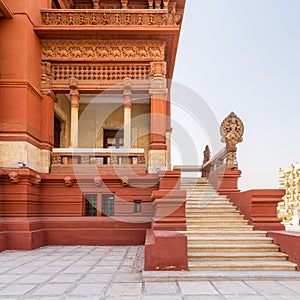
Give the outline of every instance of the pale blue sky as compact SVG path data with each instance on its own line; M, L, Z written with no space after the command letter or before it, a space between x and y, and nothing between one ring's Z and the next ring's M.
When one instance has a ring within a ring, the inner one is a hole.
M236 112L241 118L245 125L244 142L238 146L238 156L239 166L243 173L240 183L242 189L279 187L277 173L280 167L286 167L300 160L300 136L299 132L300 94L300 0L187 0L185 13L173 80L188 87L200 96L210 107L219 122L232 111ZM181 123L180 113L176 107L172 110L175 121ZM199 149L201 160L204 146L196 140L195 144ZM199 135L199 131L192 132L188 129L195 137ZM174 155L174 164L178 163L177 155Z

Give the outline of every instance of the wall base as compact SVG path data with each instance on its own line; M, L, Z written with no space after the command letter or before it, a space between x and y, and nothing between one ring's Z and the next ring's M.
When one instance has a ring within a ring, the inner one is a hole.
M147 232L145 246L145 262L144 271L177 271L188 270L187 249L187 237L177 232L171 231L156 231L148 230Z

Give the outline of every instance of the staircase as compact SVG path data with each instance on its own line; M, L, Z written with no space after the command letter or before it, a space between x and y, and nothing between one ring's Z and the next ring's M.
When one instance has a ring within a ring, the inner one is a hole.
M296 264L292 263L287 260L288 256L279 251L279 246L272 244L272 238L266 237L266 232L262 231L254 231L252 226L244 218L233 204L224 196L218 195L214 188L204 179L182 179L181 188L187 190L186 215L187 229L183 233L188 237L188 260L189 270L200 271L295 271Z

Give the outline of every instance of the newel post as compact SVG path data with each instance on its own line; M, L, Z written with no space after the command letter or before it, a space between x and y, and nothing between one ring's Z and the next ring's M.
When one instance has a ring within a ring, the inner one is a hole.
M208 170L206 173L210 172L209 173L208 180L216 189L220 194L228 194L235 193L239 192L238 185L238 180L241 175L241 171L238 170L237 153L237 144L243 141L244 127L243 123L239 117L232 111L222 122L220 128L221 140L225 145L225 152L224 156L211 159L211 163L209 165L213 171ZM219 158L223 160L225 159L225 163L221 166L218 165ZM203 152L207 154L207 151ZM215 163L217 165L212 165Z

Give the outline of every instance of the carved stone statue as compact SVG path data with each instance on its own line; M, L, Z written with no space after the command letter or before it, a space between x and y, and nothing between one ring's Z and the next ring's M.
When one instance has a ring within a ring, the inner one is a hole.
M202 172L202 176L203 178L207 178L209 175L210 170L211 168L211 164L206 165L208 166L203 167L206 163L210 161L211 157L211 153L208 145L206 145L205 150L203 152L203 159Z
M210 160L211 156L211 152L208 145L207 144L203 153L204 157L203 155L203 165Z
M231 168L236 166L236 160L237 144L243 141L244 126L240 118L233 112L231 112L223 121L220 128L221 137L222 137L221 141L226 144L226 167Z

